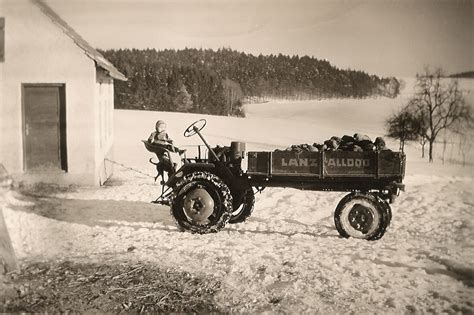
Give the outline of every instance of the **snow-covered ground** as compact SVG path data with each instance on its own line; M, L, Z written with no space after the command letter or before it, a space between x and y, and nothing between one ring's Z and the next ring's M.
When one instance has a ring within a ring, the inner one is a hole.
M392 206L393 214L392 224L383 238L375 242L339 238L334 226L332 212L345 193L310 192L279 188L267 189L257 197L254 213L246 223L228 226L218 234L198 235L178 232L167 207L150 204L162 189L151 178L117 166L110 184L99 188L77 188L42 198L29 205L24 196L11 197L11 205L4 212L18 256L23 259L55 259L60 258L106 262L123 261L145 261L198 274L202 273L217 277L223 283L216 301L226 310L340 313L396 313L417 311L426 312L474 312L474 304L470 301L474 295L474 220L473 165L428 163L420 158L420 149L414 144L407 147L408 164L405 191ZM183 138L182 131L196 119L207 118L207 126L203 133L210 144L228 145L232 139L247 142L247 150L272 150L293 144L320 142L331 136L361 132L373 137L384 134L383 122L388 115L405 103L408 92L396 99L332 100L297 102L273 102L247 106L247 119L188 114L116 110L115 115L115 161L154 176L154 168L147 160L152 156L139 141L148 137L158 119L166 120L171 137L181 146L200 144L199 137ZM398 148L397 142L388 142L391 147Z

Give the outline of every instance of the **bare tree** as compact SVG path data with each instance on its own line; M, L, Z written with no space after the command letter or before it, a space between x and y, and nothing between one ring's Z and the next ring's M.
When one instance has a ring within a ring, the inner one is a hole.
M403 107L400 111L392 115L385 123L387 131L387 136L396 139L400 140L400 150L403 151L404 149L405 142L417 140L420 137L419 124L420 121L416 115L418 114L412 110L413 109L408 106Z
M419 108L415 105L413 100L410 100L409 104L407 105L410 109L410 111L414 112L413 115L415 118L415 126L416 131L418 134L418 139L421 146L421 157L425 159L425 149L427 141L427 136L429 128L429 124L428 122L429 120L425 111L419 110Z
M424 136L424 133L421 137L420 135L419 141L422 149L421 157L424 158L425 156L425 152L426 140L426 136Z
M443 133L442 143L443 145L442 154L441 159L443 165L445 162L445 156L448 143L448 138L447 129L445 129Z
M424 72L416 75L416 81L415 94L410 101L409 106L415 107L418 112L418 116L422 122L422 124L427 126L426 130L423 134L428 142L429 146L429 161L433 162L433 148L437 137L440 131L453 128L458 124L473 120L471 109L464 100L462 91L460 90L458 80L445 78L443 71L439 68L431 71L429 67L425 67Z

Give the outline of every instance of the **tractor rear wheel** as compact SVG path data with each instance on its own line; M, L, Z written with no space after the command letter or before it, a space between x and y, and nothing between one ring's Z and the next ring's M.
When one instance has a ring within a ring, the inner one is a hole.
M341 200L336 208L334 217L336 228L341 236L347 238L351 237L369 240L375 240L379 239L383 236L390 221L390 208L388 204L374 194L370 193L350 193Z
M255 195L251 187L243 192L241 203L234 204L233 211L229 223L233 224L240 223L244 222L251 214L254 208L255 200Z
M187 231L202 234L217 232L222 229L229 220L231 216L232 208L232 196L228 187L220 178L212 173L197 171L184 176L175 186L171 199L171 214L174 218L178 227L182 231Z

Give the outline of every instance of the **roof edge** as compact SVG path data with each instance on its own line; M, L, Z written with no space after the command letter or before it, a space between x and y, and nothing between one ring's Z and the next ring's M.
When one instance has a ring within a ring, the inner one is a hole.
M123 81L128 81L127 77L123 74L109 61L99 52L94 48L71 27L47 4L42 0L30 0L33 4L37 6L41 11L44 14L66 35L73 40L74 44L84 51L86 55L95 62L96 67L100 67L107 72L109 76L115 79Z

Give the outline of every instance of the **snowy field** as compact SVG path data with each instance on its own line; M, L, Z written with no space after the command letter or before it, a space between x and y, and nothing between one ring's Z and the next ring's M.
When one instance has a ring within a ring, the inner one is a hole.
M256 206L253 214L246 223L228 226L218 234L198 235L178 232L167 207L149 204L162 190L151 178L115 165L114 176L107 185L99 188L75 188L33 200L15 193L11 196L9 208L4 212L17 254L24 261L66 259L106 263L140 261L153 263L163 267L216 277L222 284L215 301L225 310L253 312L272 311L295 313L341 313L474 312L472 298L474 294L474 196L473 165L441 164L438 159L432 165L420 158L420 150L416 144L410 144L407 149L408 159L406 189L392 206L393 216L392 224L383 238L374 242L340 238L333 224L333 210L345 193L312 192L278 188L268 189L256 197ZM147 138L158 119L166 120L170 136L181 146L200 144L199 137L183 138L184 128L196 120L206 118L208 123L203 133L210 145L229 145L232 140L247 142L247 150L270 150L287 147L292 144L321 142L331 136L361 132L374 138L384 134L383 123L387 116L403 105L408 93L396 99L332 100L297 102L275 102L247 105L247 119L172 113L115 110L115 161L154 176L154 167L147 161L152 156L139 140ZM389 141L389 146L397 150L398 143Z

